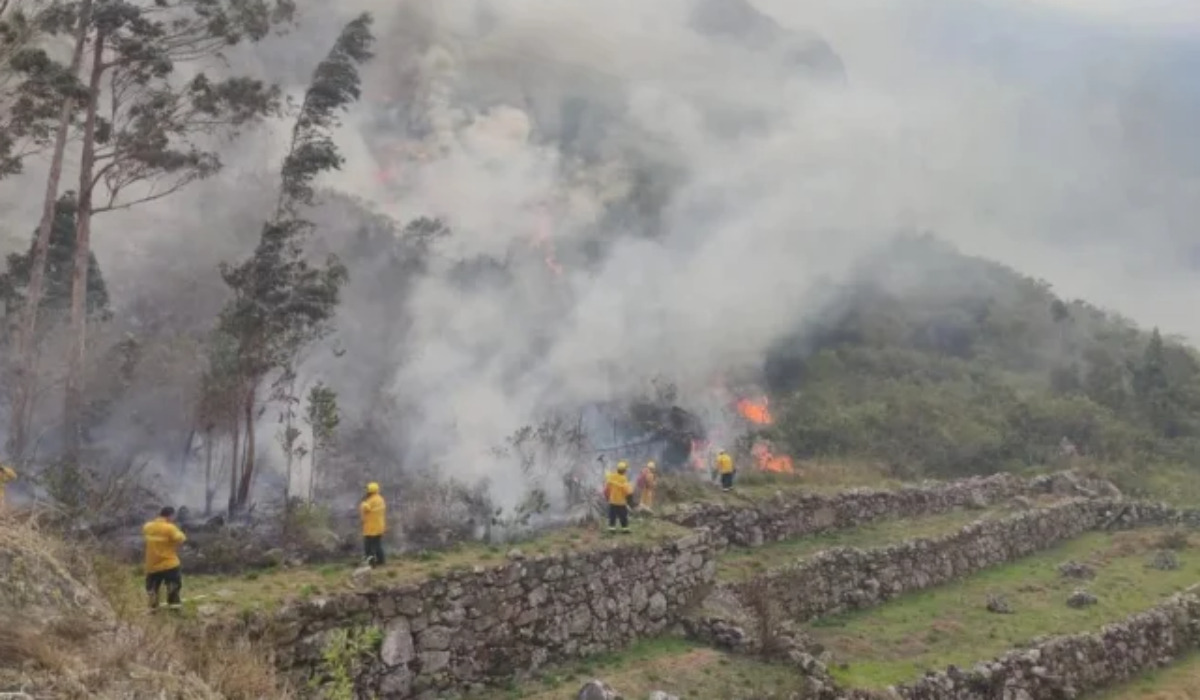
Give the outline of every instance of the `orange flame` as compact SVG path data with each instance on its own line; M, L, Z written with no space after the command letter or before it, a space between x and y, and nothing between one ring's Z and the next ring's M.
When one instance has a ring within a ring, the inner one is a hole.
M751 454L755 459L759 468L766 471L790 474L794 473L794 466L791 458L785 455L775 455L772 451L769 445L763 442L757 442L751 450Z
M740 415L751 422L762 425L772 424L773 420L769 408L769 400L765 396L756 401L744 398L737 401L736 407Z

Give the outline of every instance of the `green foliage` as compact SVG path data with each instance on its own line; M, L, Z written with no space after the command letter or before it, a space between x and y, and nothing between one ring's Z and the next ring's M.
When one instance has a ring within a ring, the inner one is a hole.
M75 253L76 217L76 201L73 193L67 192L56 203L47 253L44 289L39 302L39 316L60 320L69 309L71 300L73 258ZM6 271L0 275L0 302L4 302L5 314L15 317L25 301L34 256L35 232L27 253L16 253L8 255ZM101 317L108 315L109 301L106 285L94 254L89 254L89 269L86 302L89 315Z
M884 461L899 469L949 476L1048 464L1074 453L1094 461L1137 461L1184 462L1200 457L1200 364L1193 350L1158 333L1143 333L1128 322L1080 302L1066 302L1054 296L1047 285L987 261L967 257L931 238L903 239L864 265L855 283L837 292L829 314L772 357L767 370L784 399L777 401L776 423L767 433L800 458L861 456Z
M378 627L371 626L357 629L336 628L330 632L322 651L322 662L317 674L310 680L310 687L320 692L321 697L331 700L354 700L358 697L355 680L366 660L378 652L382 645L383 637L382 631Z
M361 92L358 68L372 57L370 48L374 40L371 30L372 19L369 14L362 14L345 26L327 57L316 67L293 130L292 147L283 164L283 183L280 201L281 211L297 204L312 204L312 180L320 173L340 168L343 160L329 132L338 125L337 115L360 97Z
M238 266L221 263L221 275L235 295L219 316L219 333L234 340L236 383L243 393L248 440L253 434L253 418L257 387L271 372L284 371L284 385L292 385L290 374L300 351L327 335L348 274L347 269L332 255L319 267L307 261L303 243L313 224L299 215L299 206L311 203L311 182L318 174L339 167L341 159L330 132L336 122L333 116L359 97L358 65L369 58L371 16L365 14L346 25L328 56L318 65L293 129L292 141L282 166L280 200L273 217L264 224L255 252ZM249 494L254 449L247 451L239 489L231 499L232 506L243 506ZM286 450L293 448L297 435L291 425L293 397L290 389L276 394L288 401L283 440Z
M306 412L306 421L312 429L315 448L323 450L331 446L335 438L340 419L336 391L319 381L309 390Z
M74 24L74 13L63 4L56 3L40 7L31 15L19 7L9 7L6 2L0 13L0 178L21 172L23 157L48 145L52 138L64 102L82 106L88 93L69 67L54 60L41 45L45 40L70 29Z
M215 56L227 46L264 37L270 27L290 20L293 3L264 0L158 0L153 8L122 2L98 3L93 22L96 39L104 42L106 66L113 88L102 95L107 104L99 111L95 141L99 146L94 183L105 185L108 200L96 207L96 211L132 206L138 202L164 197L199 179L210 177L222 166L211 145L213 136L233 136L242 126L278 112L281 100L278 88L241 75L215 81L202 71L178 86L177 65ZM133 185L151 185L131 199L121 197Z

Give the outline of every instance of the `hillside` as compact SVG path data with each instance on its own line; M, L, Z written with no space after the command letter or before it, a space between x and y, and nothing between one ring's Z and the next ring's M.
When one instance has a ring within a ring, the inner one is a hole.
M856 457L882 461L900 473L948 476L1040 466L1074 455L1095 464L1181 465L1200 455L1200 363L1193 348L1081 301L1056 297L1049 284L987 260L966 256L934 237L902 237L861 264L849 283L830 293L824 312L774 349L766 364L766 377L777 398L777 424L769 431L795 458ZM1140 486L1131 471L1121 470L1123 487Z

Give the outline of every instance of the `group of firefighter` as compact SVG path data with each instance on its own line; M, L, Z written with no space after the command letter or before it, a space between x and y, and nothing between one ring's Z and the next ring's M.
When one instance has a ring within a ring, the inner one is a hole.
M188 539L175 521L176 510L169 506L161 509L158 516L143 526L145 587L150 610L159 608L162 588L166 588L168 608L177 609L181 606L182 570L178 549ZM614 471L606 473L603 492L608 505L608 531L616 531L619 522L621 532L629 533L629 508L636 492L639 508L653 508L658 479L655 461L647 462L634 485L627 477L628 462L621 460ZM379 483L372 482L367 485L365 494L359 505L363 542L364 564L373 568L384 564L383 538L386 531L386 503L381 494ZM724 492L732 490L735 471L732 458L722 449L716 456L714 471ZM4 509L6 485L17 478L17 474L11 467L0 465L0 509Z
M603 493L607 502L608 528L610 532L616 531L619 523L621 533L629 533L629 507L637 493L637 507L649 509L653 507L657 483L657 470L655 461L649 461L642 470L635 484L630 482L627 475L629 467L628 462L622 460L617 463L615 471L606 473ZM722 491L728 492L732 490L735 471L733 460L725 450L720 450L716 456L714 473L718 477Z
M159 606L162 588L166 587L168 608L177 609L181 606L182 572L178 550L187 538L175 522L175 508L163 507L158 517L143 526L143 536L145 543L145 586L150 609L155 611ZM380 492L380 484L372 482L367 485L365 494L359 505L365 565L375 568L385 563L383 540L386 529L386 503Z

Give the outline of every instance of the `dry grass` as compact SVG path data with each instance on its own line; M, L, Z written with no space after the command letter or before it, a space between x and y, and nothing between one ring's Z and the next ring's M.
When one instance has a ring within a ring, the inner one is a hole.
M92 562L86 548L71 545L40 527L36 516L9 512L0 516L0 630L0 690L21 689L37 696L131 700L166 698L181 700L251 700L291 698L277 677L270 656L246 640L230 639L228 635L211 635L186 620L146 615L140 585L128 578L124 568L102 561Z
M181 666L199 678L220 695L231 700L285 699L293 696L277 673L269 650L244 638L231 638L226 631L206 630L202 621L177 617L165 611L155 615L147 615L142 589L128 577L128 569L107 560L97 560L95 565L98 586L120 619L136 631L145 649L153 650L156 662Z

